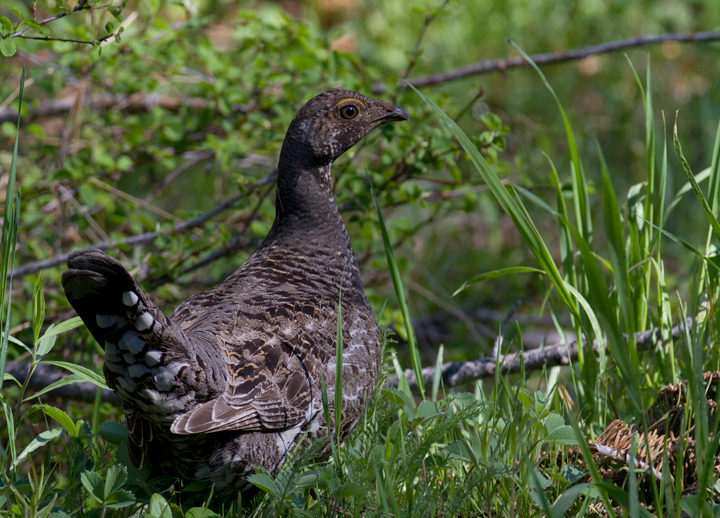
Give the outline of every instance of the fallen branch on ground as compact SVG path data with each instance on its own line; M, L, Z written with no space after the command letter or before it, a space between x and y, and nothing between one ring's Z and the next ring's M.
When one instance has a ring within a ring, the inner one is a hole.
M569 344L561 344L540 349L505 355L497 363L495 358L486 357L478 360L463 362L450 362L443 365L441 369L443 386L448 388L495 375L497 365L501 365L501 375L519 372L522 357L526 371L537 370L548 367L568 365L577 359L578 345L575 341ZM63 371L48 365L40 364L36 369L28 387L36 392L68 374ZM89 402L94 401L97 387L89 383L80 383L72 385L67 385L52 392L52 395ZM663 341L660 332L657 328L650 331L636 333L635 337L638 350L649 350L653 344ZM5 370L23 383L29 367L30 363L8 362ZM423 368L423 379L427 385L431 385L435 371L434 367ZM686 331L681 323L672 327L670 339L676 340ZM103 390L102 399L119 405L119 400L115 394L109 391ZM409 369L404 373L411 388L416 386L414 372ZM390 375L385 385L397 387L397 376ZM598 344L595 340L592 347L596 355L599 351ZM689 317L685 322L689 328L695 323Z
M569 344L561 344L519 353L507 354L499 358L489 357L463 362L448 362L441 366L442 386L451 387L481 379L494 377L498 366L502 375L520 372L522 365L526 371L559 366L565 366L578 360L578 342L574 341ZM638 350L647 350L653 345L662 341L660 330L656 329L635 334L635 339ZM423 380L426 385L431 385L435 372L435 367L427 367L422 370ZM684 331L684 327L681 323L673 326L671 330L671 338L676 341ZM414 370L409 369L403 372L411 388L417 386ZM390 386L398 386L397 375L393 374L388 377L386 384ZM595 354L599 354L599 344L594 340L592 348ZM686 323L690 328L693 324L692 319L688 318ZM581 343L584 348L587 343L583 340ZM602 344L606 349L608 344Z

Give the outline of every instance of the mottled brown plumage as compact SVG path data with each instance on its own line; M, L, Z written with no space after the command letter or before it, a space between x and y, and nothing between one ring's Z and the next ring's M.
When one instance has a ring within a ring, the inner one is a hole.
M320 378L324 373L331 403L334 394L336 322L341 284L342 288L343 378L342 435L346 435L359 420L376 385L380 361L380 333L365 294L354 253L331 191L330 170L333 161L373 129L386 122L409 119L401 108L345 90L331 90L311 99L295 116L286 135L278 165L276 217L268 236L247 262L223 283L182 303L169 318L154 305L119 262L96 250L82 250L71 255L62 281L66 296L106 352L105 376L123 402L129 430L128 450L131 460L139 466L145 453L167 472L188 479L206 480L226 489L238 488L257 465L276 473L291 448L305 438L327 439L328 430L321 407ZM336 408L330 403L331 423Z

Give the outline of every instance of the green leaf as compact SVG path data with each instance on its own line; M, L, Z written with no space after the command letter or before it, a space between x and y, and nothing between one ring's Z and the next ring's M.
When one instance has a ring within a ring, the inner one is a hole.
M530 492L531 497L541 508L547 517L552 518L560 518L561 516L553 513L543 488L548 484L544 484L544 482L549 482L534 469L531 470L531 487L535 490Z
M42 339L61 334L81 326L85 324L80 317L75 317L68 320L62 322L58 324L51 328L48 328L44 334L41 338Z
M563 417L558 414L553 412L548 415L545 419L543 423L548 433L549 433L558 428L565 425L565 421Z
M352 496L357 496L365 494L366 491L364 486L358 483L350 482L343 485L339 490L335 492L336 498L346 498Z
M7 448L9 451L13 466L17 464L16 437L16 428L13 413L8 403L0 392L0 402L2 405L7 431L7 435L9 439L7 443Z
M418 419L427 419L435 416L440 414L440 410L439 405L435 402L426 400L421 402L417 410L416 417Z
M24 96L25 74L25 67L23 66L20 83L17 126L11 164L5 191L6 195L0 251L0 331L2 331L2 342L0 346L0 372L5 372L8 347L12 289L12 270L14 266L19 223L20 207L20 190L15 191L20 123ZM11 434L10 450L13 460L15 455L14 435ZM8 428L13 429L13 417L8 417ZM6 300L6 291L8 284L10 288L7 292L7 301ZM4 310L7 302L7 311Z
M562 517L572 505L580 495L587 494L591 487L591 483L582 483L573 486L567 489L555 502L551 511L552 516Z
M517 273L536 273L545 274L545 271L529 267L520 266L516 267L512 267L496 270L479 275L463 283L451 296L455 296L471 285L487 280L497 278L505 275Z
M33 313L32 318L33 336L34 338L33 343L38 343L39 334L45 317L45 301L42 289L43 288L42 277L42 273L39 273L34 287L33 298Z
M435 369L433 375L433 381L432 385L431 398L433 401L437 401L437 397L439 390L442 378L442 369L444 353L444 346L442 343L439 347L436 359Z
M28 401L39 397L45 394L63 386L81 382L86 382L84 378L76 374L72 374L60 379L45 387L39 391L25 398L23 401Z
M121 508L129 506L135 503L135 498L134 494L128 491L124 490L118 490L108 497L105 503L106 506L110 508Z
M14 464L16 466L27 456L34 451L60 436L66 431L62 428L55 428L38 434L18 456Z
M12 336L8 336L8 341L13 343L22 347L30 354L32 354L32 349L29 347L24 343L16 338Z
M105 498L108 498L122 487L127 480L127 468L124 466L115 464L107 472L104 489Z
M675 150L680 160L689 182L691 185L704 211L712 229L716 236L720 239L720 226L697 182L687 161L683 154L677 131L677 113L673 133L673 141Z
M86 471L81 474L81 482L91 496L95 498L98 502L102 503L105 501L104 484L101 476L97 473L93 471Z
M582 471L576 467L570 464L566 464L561 467L560 474L565 480L571 484L573 484L586 477L589 473Z
M44 405L34 405L33 408L39 408L46 415L57 421L60 425L74 437L78 436L78 428L71 418L64 411L52 406L43 404Z
M416 409L414 400L403 390L399 389L391 388L381 390L384 397L386 397L392 401L397 404L403 405L406 409L410 418L414 417L416 413Z
M380 207L372 182L370 182L370 187L372 195L377 211L387 261L390 272L393 285L403 318L405 328L413 367L416 377L416 383L422 398L425 399L425 391L420 360L415 333L403 286L402 280L394 255L387 230L384 221Z
M0 53L6 57L11 57L15 55L16 51L16 47L13 38L8 37L0 40Z
M551 431L545 438L543 441L546 442L550 442L562 444L573 445L577 445L577 438L572 427L570 426L560 426Z
M475 464L479 464L472 450L465 440L458 440L452 442L445 447L445 451L449 453L454 457L464 461L469 461Z
M8 18L4 16L0 16L0 33L3 37L4 36L13 32L13 27L12 23Z
M3 382L6 381L12 381L16 383L19 387L22 387L22 384L11 374L7 372L3 373Z
M204 507L194 507L190 509L185 514L186 518L215 518L220 516L211 510Z
M608 482L600 482L596 483L596 487L608 493L616 501L621 504L624 508L629 510L630 506L630 498L628 493L616 485ZM649 512L646 508L640 506L639 512L636 516L643 518L654 518L653 514Z
M110 390L102 376L84 367L67 362L59 361L46 361L41 362L43 363L66 369L82 378L82 381L90 382L101 388Z
M42 27L41 26L36 20L28 19L23 21L22 26L26 26L36 30L37 31L41 31Z
M157 518L172 518L172 510L169 504L160 494L154 493L151 498L148 508L148 513Z
M247 480L257 487L270 494L276 497L279 493L277 486L273 480L267 475L263 473L258 473L248 477Z
M128 435L127 427L124 424L112 421L105 422L100 425L98 431L99 435L106 441L116 445L127 439Z
M34 356L34 361L38 362L51 351L55 344L57 339L57 335L52 335L50 336L41 338L38 344L36 352Z

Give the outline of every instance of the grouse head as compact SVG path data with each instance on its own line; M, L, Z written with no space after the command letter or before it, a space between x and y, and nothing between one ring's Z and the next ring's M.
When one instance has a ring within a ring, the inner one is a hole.
M285 158L310 167L324 166L331 163L374 129L385 123L393 121L409 120L407 113L402 109L385 101L367 97L352 91L341 89L335 89L323 93L308 101L295 116L288 130L281 154L281 161Z

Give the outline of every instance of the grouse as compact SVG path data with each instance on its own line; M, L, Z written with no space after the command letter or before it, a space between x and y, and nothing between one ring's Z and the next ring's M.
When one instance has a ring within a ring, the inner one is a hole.
M180 478L213 482L218 489L239 489L258 466L276 474L292 448L302 441L320 440L319 456L327 456L329 429L323 413L321 375L327 387L330 423L335 423L334 398L337 316L341 312L343 355L341 436L347 435L360 418L376 386L381 359L380 332L367 298L352 247L332 192L331 164L376 127L391 121L410 120L402 108L344 89L326 91L306 103L292 120L282 146L277 169L276 218L266 238L248 260L221 284L184 302L168 317L150 300L119 261L94 248L71 253L61 281L67 298L105 352L104 375L122 401L129 433L127 447L130 460L140 468L145 455L165 472Z

